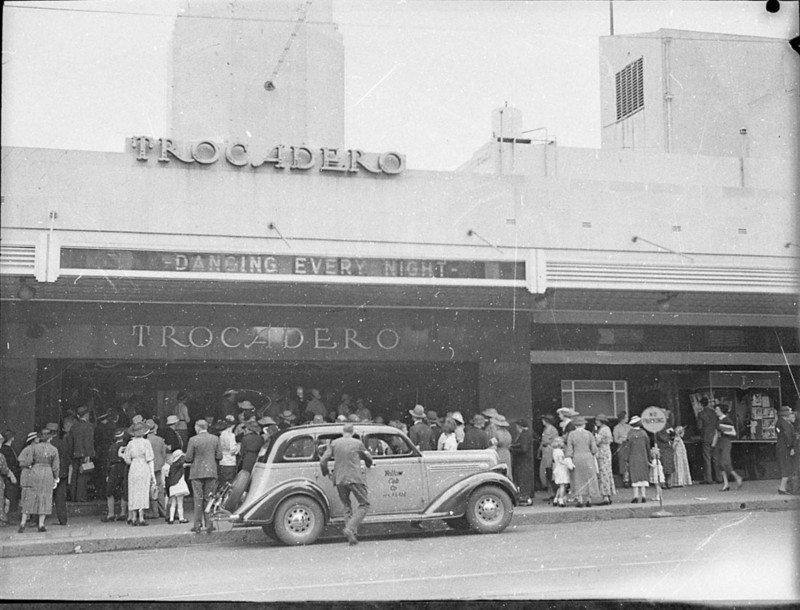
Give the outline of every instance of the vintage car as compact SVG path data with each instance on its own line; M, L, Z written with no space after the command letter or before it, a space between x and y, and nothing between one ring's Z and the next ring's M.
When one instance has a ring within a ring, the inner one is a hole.
M379 424L356 423L354 436L362 440L374 459L372 467L366 470L370 504L364 523L412 522L443 520L454 529L470 529L482 533L502 532L510 522L517 497L516 487L505 475L506 469L493 449L440 452L420 452L403 432L393 427ZM322 475L319 460L329 443L342 435L343 424L302 425L288 429L272 437L261 450L251 475L241 471L232 485L221 488L206 506L213 519L228 520L236 527L260 525L269 537L288 545L311 544L321 535L326 524L344 522L344 508L330 479Z

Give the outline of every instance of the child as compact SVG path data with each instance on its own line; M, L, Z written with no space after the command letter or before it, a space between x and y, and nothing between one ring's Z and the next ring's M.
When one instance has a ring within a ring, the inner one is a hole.
M189 489L184 477L184 472L185 458L183 453L179 448L171 453L171 461L169 467L169 471L166 480L166 485L169 495L169 510L168 523L173 525L175 516L176 507L179 523L189 523L184 517L184 497L189 494Z
M661 454L657 446L650 449L650 483L664 485L665 481L664 470L659 458ZM656 500L661 500L661 489L660 485L657 489L657 495Z
M569 461L564 454L564 448L565 444L562 437L556 437L551 444L553 452L553 479L554 483L558 488L553 501L553 505L563 507L566 505L566 485L570 483L569 470Z
M684 431L684 426L677 426L675 429L675 437L673 441L673 447L675 463L675 471L672 476L673 478L672 485L680 487L685 486L692 485L692 482L686 447L683 441Z

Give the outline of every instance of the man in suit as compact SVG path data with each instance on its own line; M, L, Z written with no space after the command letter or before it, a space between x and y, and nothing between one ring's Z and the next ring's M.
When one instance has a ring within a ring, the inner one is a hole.
M207 497L214 492L217 480L217 462L221 460L222 455L219 438L209 433L207 421L202 419L195 422L195 436L189 439L185 455L185 462L191 464L189 478L191 482L194 502L194 524L191 531L198 533L203 529L203 518L206 517L206 529L209 534L216 529L204 513L204 507Z
M83 405L77 409L77 420L69 432L68 448L71 452L72 474L71 489L71 498L73 502L87 502L87 482L92 476L92 471L86 472L81 472L81 465L90 462L95 455L94 428L89 421L89 406Z
M408 434L411 441L420 451L425 451L434 450L435 446L433 440L433 434L430 427L427 422L427 415L423 405L417 404L413 409L408 411L414 421L414 423L409 430Z
M702 484L711 484L716 477L712 474L712 456L713 452L712 443L716 434L717 426L719 419L708 399L704 396L700 401L703 407L697 418L697 424L702 440L703 470L703 479Z
M354 437L354 423L346 423L343 427L343 436L332 441L328 446L320 461L320 466L323 476L330 476L345 509L345 524L343 532L351 546L358 543L357 536L358 528L369 508L368 494L365 474L361 469L360 462L362 458L367 468L372 466L372 457L362 442ZM350 496L351 492L355 497L357 505L355 512L352 508ZM329 473L328 463L332 458L335 462L333 473Z

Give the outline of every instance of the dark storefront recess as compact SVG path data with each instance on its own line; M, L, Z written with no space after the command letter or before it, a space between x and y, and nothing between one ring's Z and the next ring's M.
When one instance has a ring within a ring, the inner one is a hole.
M74 409L86 403L98 411L120 406L130 400L137 402L147 416L164 415L164 398L174 399L179 390L189 392L190 414L194 420L213 413L218 418L223 414L222 395L228 389L244 390L244 394L258 409L269 404L270 397L286 389L294 397L297 387L303 387L306 399L310 398L312 388L320 389L327 409L335 411L344 393L350 394L354 402L362 398L374 417L380 415L386 421L398 415L403 416L418 402L442 414L448 410L477 411L477 363L432 363L423 365L409 362L385 363L351 362L345 363L298 361L279 363L213 362L45 361L39 363L41 402L39 411L51 418L59 416L59 403L66 409Z

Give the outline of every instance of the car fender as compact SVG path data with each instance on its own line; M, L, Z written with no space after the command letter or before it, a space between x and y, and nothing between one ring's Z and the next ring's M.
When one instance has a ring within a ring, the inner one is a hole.
M330 516L330 504L324 492L319 485L307 479L292 479L282 483L258 498L248 502L243 506L236 510L234 514L238 517L236 521L242 524L269 524L273 521L275 512L279 504L288 497L297 495L310 497L318 502L323 510L326 524Z
M476 488L486 485L491 485L500 488L508 493L514 506L517 506L517 495L518 491L514 483L505 476L497 472L488 471L473 474L461 480L446 490L432 501L424 512L428 514L436 514L447 513L454 517L462 516L465 512L465 508L468 497Z

